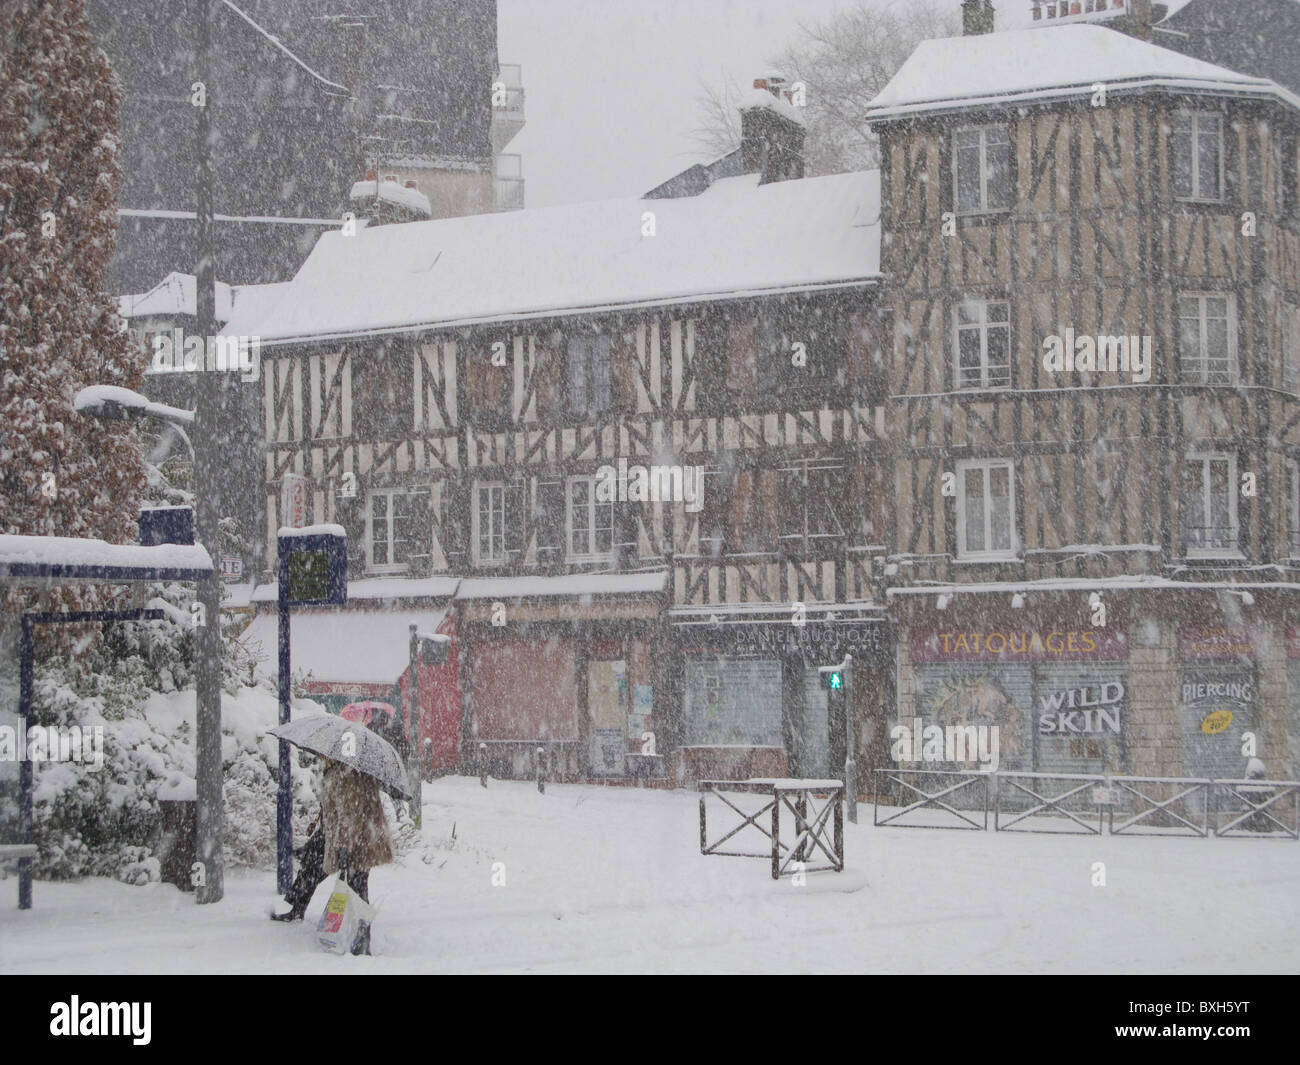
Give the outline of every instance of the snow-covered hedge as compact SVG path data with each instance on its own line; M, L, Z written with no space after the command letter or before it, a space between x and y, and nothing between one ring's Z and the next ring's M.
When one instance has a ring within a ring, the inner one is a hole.
M180 585L154 586L150 594L173 607L163 621L112 626L87 663L58 655L36 664L34 710L37 725L76 725L83 731L102 728L102 765L96 768L93 760L36 763L34 806L37 845L36 875L52 879L106 874L134 884L158 878L160 865L152 853L160 828L159 790L177 779L195 776L194 635L188 623L190 590ZM274 864L278 742L264 733L277 722L278 700L269 685L250 685L250 672L231 639L227 641L222 716L225 793L224 851L228 864L271 868ZM294 830L304 832L318 805L315 773L303 763L313 760L293 750ZM316 702L295 699L294 715L324 711ZM5 803L9 813L0 817L16 818L13 804Z

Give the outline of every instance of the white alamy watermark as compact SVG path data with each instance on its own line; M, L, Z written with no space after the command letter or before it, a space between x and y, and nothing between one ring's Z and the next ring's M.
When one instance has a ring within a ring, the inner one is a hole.
M151 1002L83 1002L74 994L67 1002L54 1002L50 1008L51 1017L49 1031L52 1036L130 1036L134 1045L148 1045L151 1040Z
M149 370L154 373L213 371L241 373L241 379L248 382L257 381L260 369L260 336L224 335L204 337L200 335L186 335L179 326L167 333L158 333L153 338L154 350Z
M1152 369L1152 338L1148 336L1077 335L1072 327L1065 328L1061 334L1048 335L1044 338L1043 368L1050 373L1096 372L1129 373L1134 383L1145 383L1150 380Z
M95 771L103 767L103 726L86 727L76 726L28 726L22 721L18 726L0 726L0 761L61 762L83 762Z
M618 466L602 465L596 472L595 494L597 502L682 502L687 513L699 512L703 506L703 467L674 465L628 466L626 458L619 458Z
M897 762L979 763L981 772L996 773L999 761L999 726L971 725L924 725L922 718L914 718L911 726L901 724L891 728L891 757Z

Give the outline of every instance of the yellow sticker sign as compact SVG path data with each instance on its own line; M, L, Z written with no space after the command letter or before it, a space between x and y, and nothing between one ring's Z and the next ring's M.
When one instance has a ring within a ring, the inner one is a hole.
M1201 724L1201 730L1208 735L1217 735L1227 730L1233 721L1233 714L1231 710L1224 709L1212 712L1204 718Z

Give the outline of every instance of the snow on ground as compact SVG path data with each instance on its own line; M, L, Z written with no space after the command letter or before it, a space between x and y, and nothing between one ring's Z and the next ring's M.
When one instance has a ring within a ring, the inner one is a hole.
M371 897L379 906L372 959L327 955L313 941L326 889L319 890L304 924L274 925L265 916L277 899L271 872L230 871L222 903L201 907L169 884L134 887L107 880L35 884L33 910L16 910L14 878L0 884L0 907L0 973L223 972L779 972L1284 973L1300 968L1300 932L1294 920L1294 898L1300 882L1300 843L1238 839L1089 838L871 827L871 806L860 806L861 825L846 825L846 872L809 873L806 887L771 880L767 861L699 855L696 793L550 784L541 796L533 784L452 777L425 786L424 847L371 874ZM1107 887L1092 887L1093 862L1106 862ZM504 863L505 885L492 886L494 863Z

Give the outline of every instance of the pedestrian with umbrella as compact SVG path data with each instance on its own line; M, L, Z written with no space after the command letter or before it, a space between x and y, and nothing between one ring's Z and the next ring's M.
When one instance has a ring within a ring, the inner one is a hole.
M392 846L379 794L381 784L403 795L409 795L405 772L392 745L360 723L327 714L302 719L268 730L270 734L325 758L320 819L323 841L321 865L309 871L307 862L286 899L293 907L288 914L273 915L276 920L300 919L320 879L338 871L362 900L368 902L368 876L370 868L393 861ZM354 953L370 953L368 928Z

